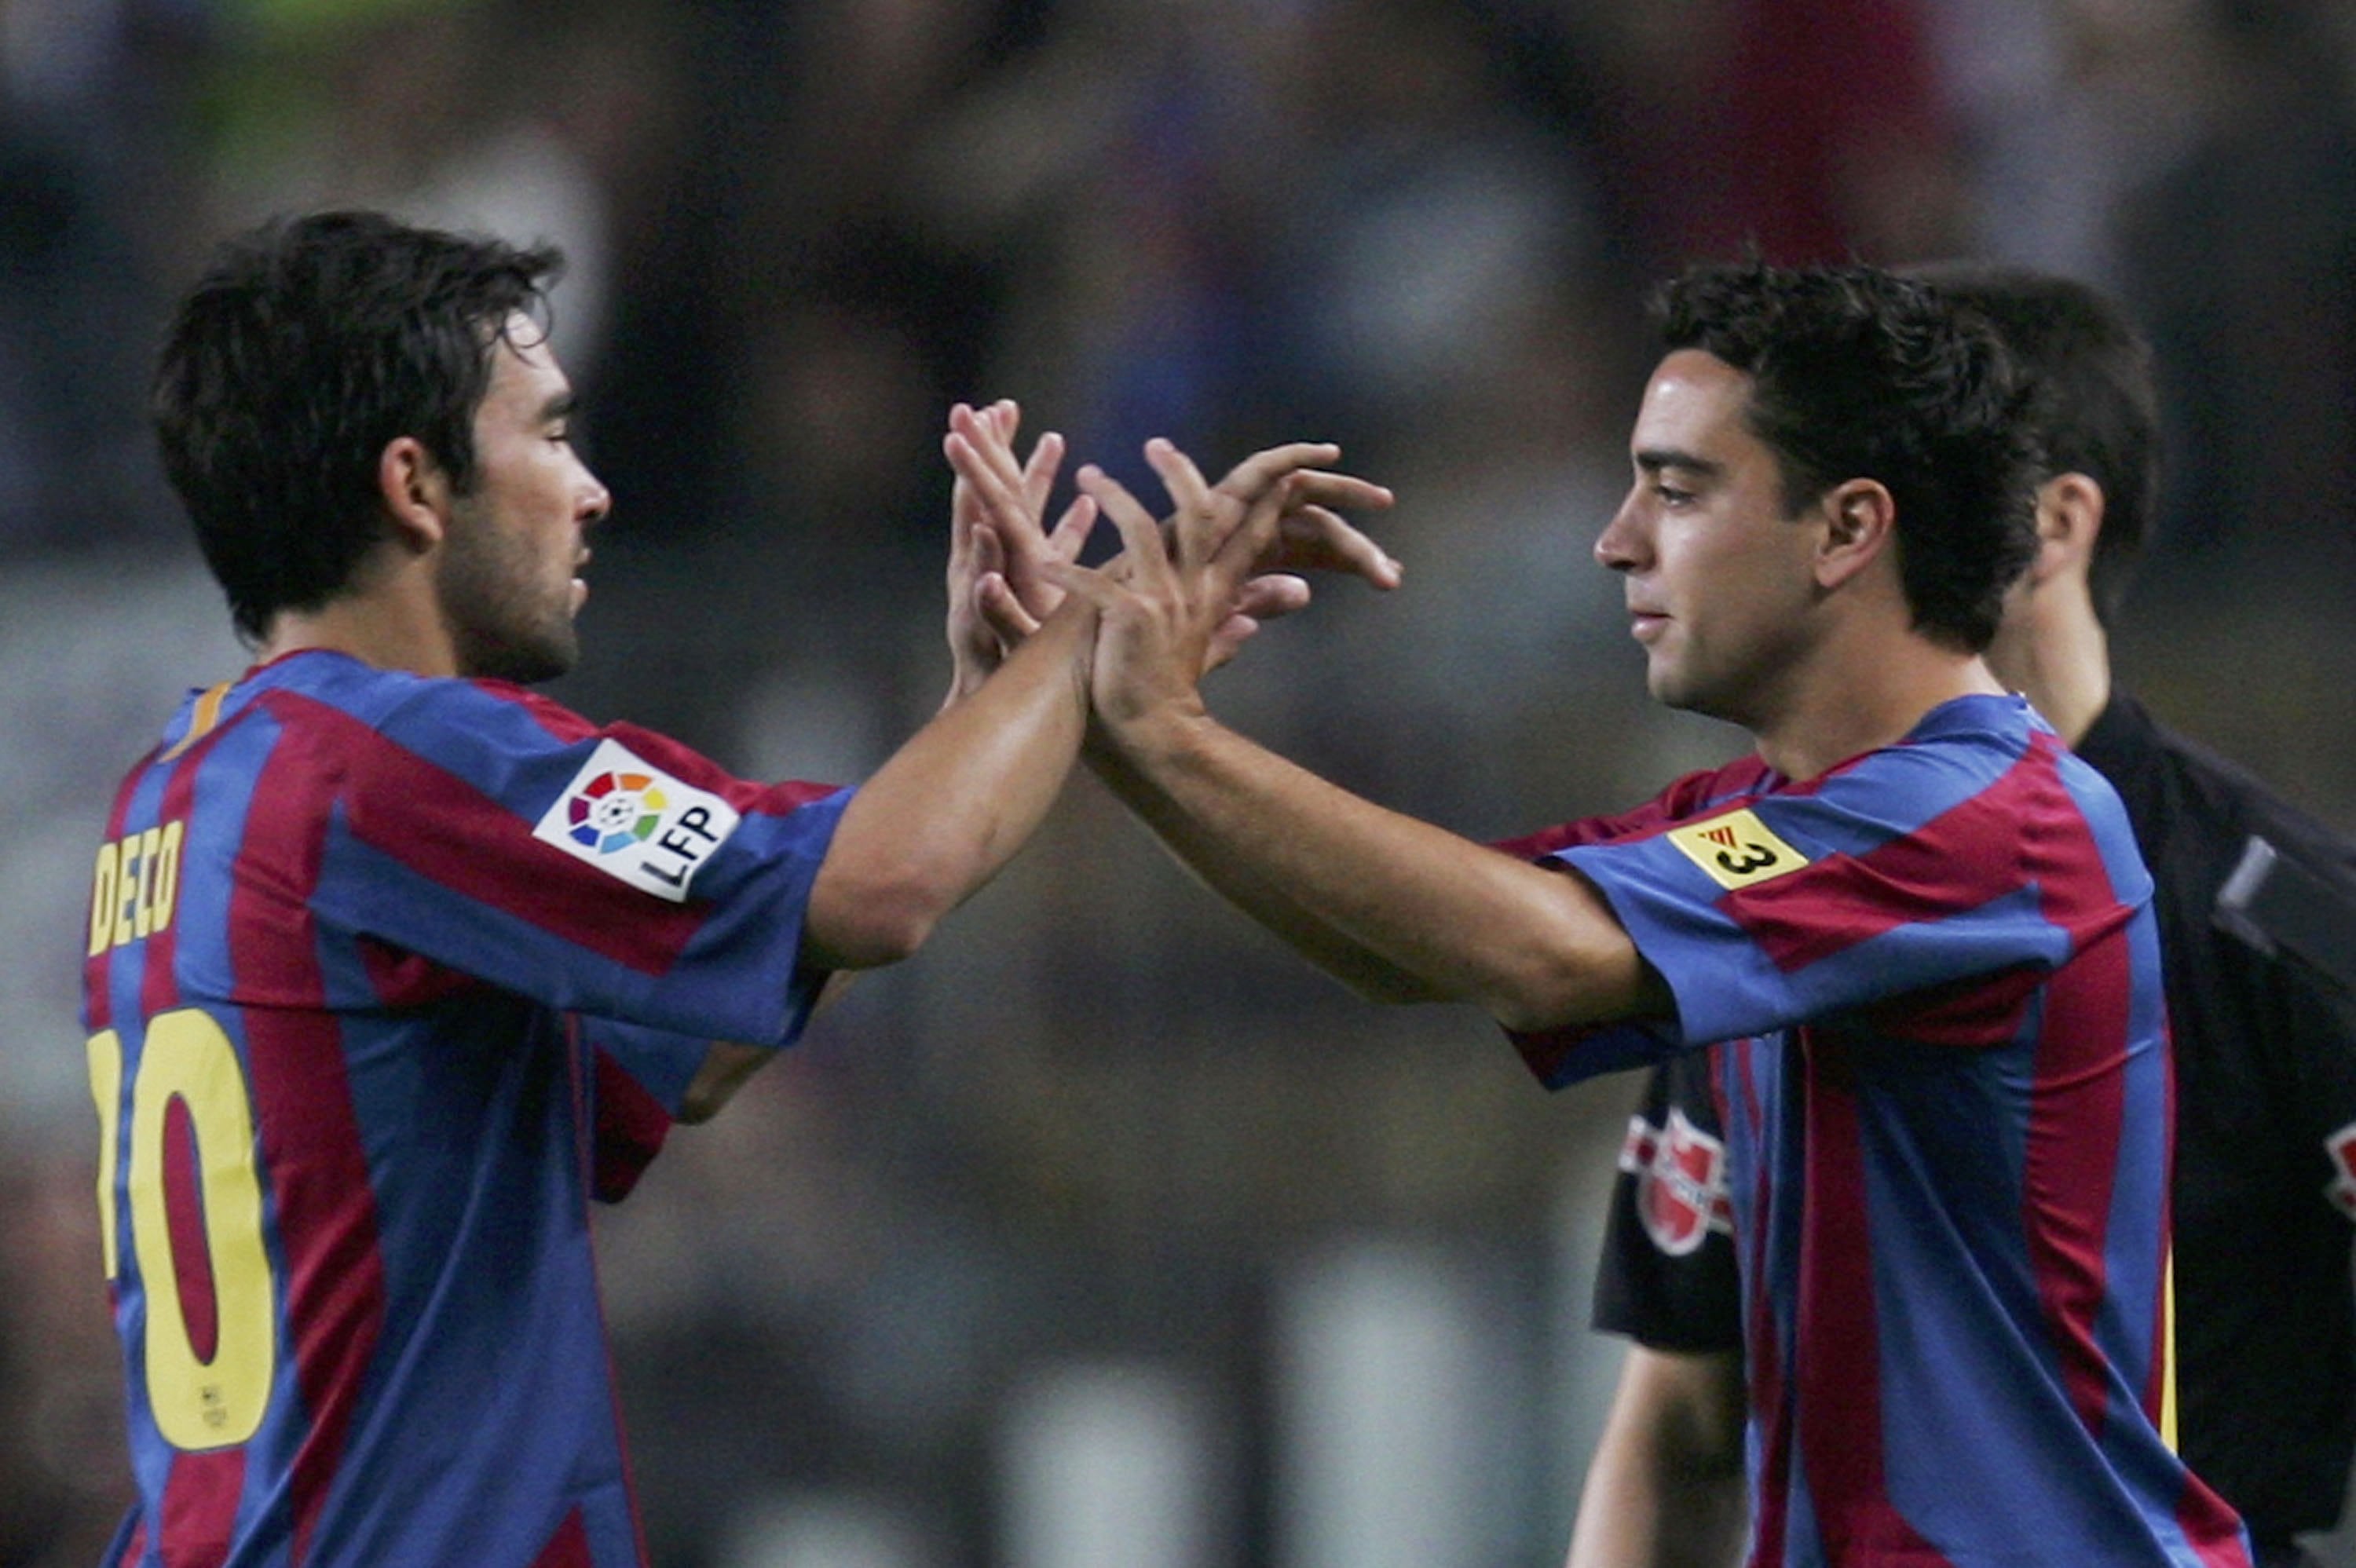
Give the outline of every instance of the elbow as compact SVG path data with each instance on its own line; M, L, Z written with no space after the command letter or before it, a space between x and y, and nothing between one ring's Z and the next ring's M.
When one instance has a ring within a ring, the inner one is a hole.
M806 957L817 966L835 970L855 970L887 966L910 957L926 944L948 906L921 877L829 879L822 873L807 914Z
M1501 967L1477 999L1501 1026L1515 1034L1541 1035L1562 1029L1592 1027L1635 1017L1657 1009L1666 997L1654 993L1657 984L1633 947L1622 942L1599 952L1548 952L1524 963Z

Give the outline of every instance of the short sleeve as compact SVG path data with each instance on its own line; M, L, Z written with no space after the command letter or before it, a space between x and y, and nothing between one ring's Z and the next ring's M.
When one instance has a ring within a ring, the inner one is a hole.
M553 704L482 682L424 681L372 728L355 721L336 741L338 787L311 906L327 927L380 940L555 1008L686 1036L785 1045L805 1024L823 977L798 968L808 896L851 792L807 784L748 784L668 739L625 725L598 729Z
M2030 976L2051 972L2081 944L2124 923L2149 896L2149 882L2120 818L2104 845L2084 815L2090 800L2119 817L2106 784L2061 752L2046 731L2014 738L1976 734L1878 750L1815 781L1711 809L1649 834L1565 848L1556 857L1594 884L1675 999L1675 1022L1516 1038L1547 1082L1563 1083L1686 1049L1871 1008L1881 1032L1905 1035L1905 1010L1881 1005L2009 971ZM1994 1043L1997 1036L1947 1024L1936 1037L1948 1043Z

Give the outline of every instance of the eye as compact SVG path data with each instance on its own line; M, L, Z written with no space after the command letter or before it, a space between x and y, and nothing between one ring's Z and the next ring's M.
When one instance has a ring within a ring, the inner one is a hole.
M1663 504L1673 507L1684 506L1696 499L1694 492L1656 481L1653 487L1655 494Z

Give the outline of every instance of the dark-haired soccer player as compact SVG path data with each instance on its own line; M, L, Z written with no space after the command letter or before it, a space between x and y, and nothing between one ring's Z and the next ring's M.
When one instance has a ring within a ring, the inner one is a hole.
M572 392L535 320L555 255L334 213L274 226L228 247L176 314L153 394L165 461L258 664L186 704L116 797L96 863L85 988L105 1264L123 1345L136 1502L108 1563L625 1568L642 1563L595 1294L585 1213L596 1155L659 1140L646 1084L691 1116L708 1114L754 1064L799 1034L830 974L899 961L1023 844L1055 797L1082 737L1094 611L1077 603L1001 666L966 598L950 613L958 695L857 791L743 782L650 731L593 724L521 688L573 663L587 535L610 500L571 445ZM1297 445L1239 466L1230 490L1251 507L1382 498L1370 485L1300 471L1332 449ZM1309 512L1324 550L1387 582L1388 561L1327 512ZM961 491L954 545L961 573L995 557ZM969 422L1010 439L1011 407ZM1030 482L1051 479L1056 449L1043 442Z
M2113 302L2076 281L1991 264L1947 263L1915 273L1992 322L2028 379L2047 475L2038 493L2038 555L2009 594L1989 661L2119 793L2153 875L2177 1072L2174 1215L2181 1453L2243 1514L2261 1564L2304 1562L2296 1536L2338 1520L2356 1435L2356 1318L2347 1222L2356 1209L2356 1012L2329 980L2221 908L2221 896L2254 845L2356 886L2350 848L2240 769L2164 728L2111 682L2106 636L2147 526L2159 464L2150 352ZM1657 1069L1625 1147L1598 1289L1596 1326L1633 1339L1612 1421L1590 1467L1571 1559L1574 1568L1734 1563L1740 1558L1741 1329L1733 1243L1724 1226L1721 1121L1701 1061L1687 1058Z
M1748 1381L1753 1561L1763 1564L2245 1563L2239 1522L2166 1445L2169 1076L2149 884L2114 793L1982 663L2005 591L2031 555L2029 450L1998 344L1922 286L1862 267L1788 272L1756 265L1689 273L1663 294L1666 347L1634 422L1633 489L1594 549L1622 576L1655 696L1746 725L1758 754L1677 783L1637 813L1553 829L1505 855L1354 797L1219 726L1198 697L1199 654L1260 533L1164 444L1148 450L1178 507L1171 551L1131 496L1090 470L1080 480L1120 527L1132 567L1119 582L1045 563L983 589L1011 634L1025 575L1098 603L1092 758L1149 827L1215 889L1372 998L1472 1001L1505 1023L1549 1083L1709 1048L1723 1104ZM964 460L1020 554L1036 554L1001 446L984 442Z

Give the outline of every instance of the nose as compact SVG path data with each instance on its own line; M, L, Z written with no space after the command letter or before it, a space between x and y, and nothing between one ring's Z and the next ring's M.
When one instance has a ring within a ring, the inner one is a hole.
M1633 488L1612 518L1598 537L1593 547L1593 554L1598 562L1608 569L1623 573L1636 571L1643 562L1644 537L1643 528L1634 515L1637 494Z
M612 499L609 490L594 475L584 469L585 486L579 504L579 515L584 528L602 522L611 512Z

